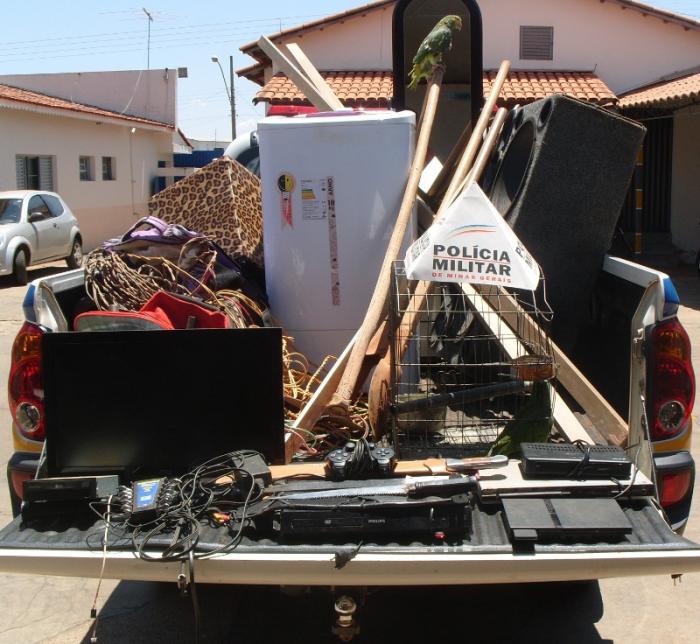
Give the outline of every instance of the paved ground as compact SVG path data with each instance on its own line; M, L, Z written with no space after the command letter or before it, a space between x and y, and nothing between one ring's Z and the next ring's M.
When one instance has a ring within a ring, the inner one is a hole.
M365 642L451 640L461 642L507 641L530 642L694 643L700 640L700 575L686 575L676 587L668 577L650 577L568 585L538 585L456 589L395 590L380 592L369 598L364 617ZM205 628L203 642L330 642L330 598L317 591L308 596L290 597L273 590L250 588L240 589L209 587L199 589ZM90 642L89 613L96 586L95 580L0 575L0 643L33 642L65 643ZM103 607L98 642L188 642L192 640L190 603L179 598L174 585L108 581L103 584L100 603ZM11 342L21 322L21 302L25 289L11 286L11 282L0 277L0 383L6 382ZM679 316L693 338L695 371L700 375L700 278L689 269L674 276L684 305ZM0 399L0 462L4 463L11 450L7 405L4 395ZM9 520L9 507L4 477L0 479L0 525ZM700 542L700 514L697 510L685 535ZM696 441L695 458L700 463L700 441ZM40 269L33 277L56 269Z

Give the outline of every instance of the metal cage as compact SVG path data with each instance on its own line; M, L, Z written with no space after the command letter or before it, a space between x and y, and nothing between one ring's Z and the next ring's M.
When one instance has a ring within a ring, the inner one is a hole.
M399 261L393 265L391 304L391 386L393 443L403 456L464 456L487 451L507 424L530 399L533 383L551 380L555 374L552 345L548 334L553 314L546 302L544 277L536 291L506 290L498 286L411 281L407 279L403 263ZM551 421L551 408L545 419Z

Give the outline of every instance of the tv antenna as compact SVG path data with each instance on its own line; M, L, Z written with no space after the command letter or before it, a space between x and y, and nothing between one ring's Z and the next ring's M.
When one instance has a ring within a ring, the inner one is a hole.
M148 21L148 25L147 48L147 70L150 70L150 44L151 28L151 24L154 20L153 16L147 9L142 7L143 11L147 17Z

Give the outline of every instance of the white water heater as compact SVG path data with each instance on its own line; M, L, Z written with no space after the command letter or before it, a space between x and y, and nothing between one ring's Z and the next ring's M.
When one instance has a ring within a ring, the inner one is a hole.
M266 284L272 313L289 334L295 338L298 349L317 365L326 355L339 355L361 324L374 288L403 195L414 150L415 116L413 112L370 111L321 113L294 117L267 117L258 123L262 195ZM415 224L412 218L400 258L415 234Z

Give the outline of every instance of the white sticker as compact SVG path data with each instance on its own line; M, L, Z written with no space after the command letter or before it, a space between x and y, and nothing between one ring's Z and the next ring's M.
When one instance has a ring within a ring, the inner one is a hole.
M328 197L327 178L322 179L301 179L301 186L302 216L303 220L324 220L328 215Z
M340 293L340 270L338 252L337 231L334 178L330 176L324 179L326 198L326 207L328 215L329 241L331 276L331 301L334 306L339 306L341 302Z

